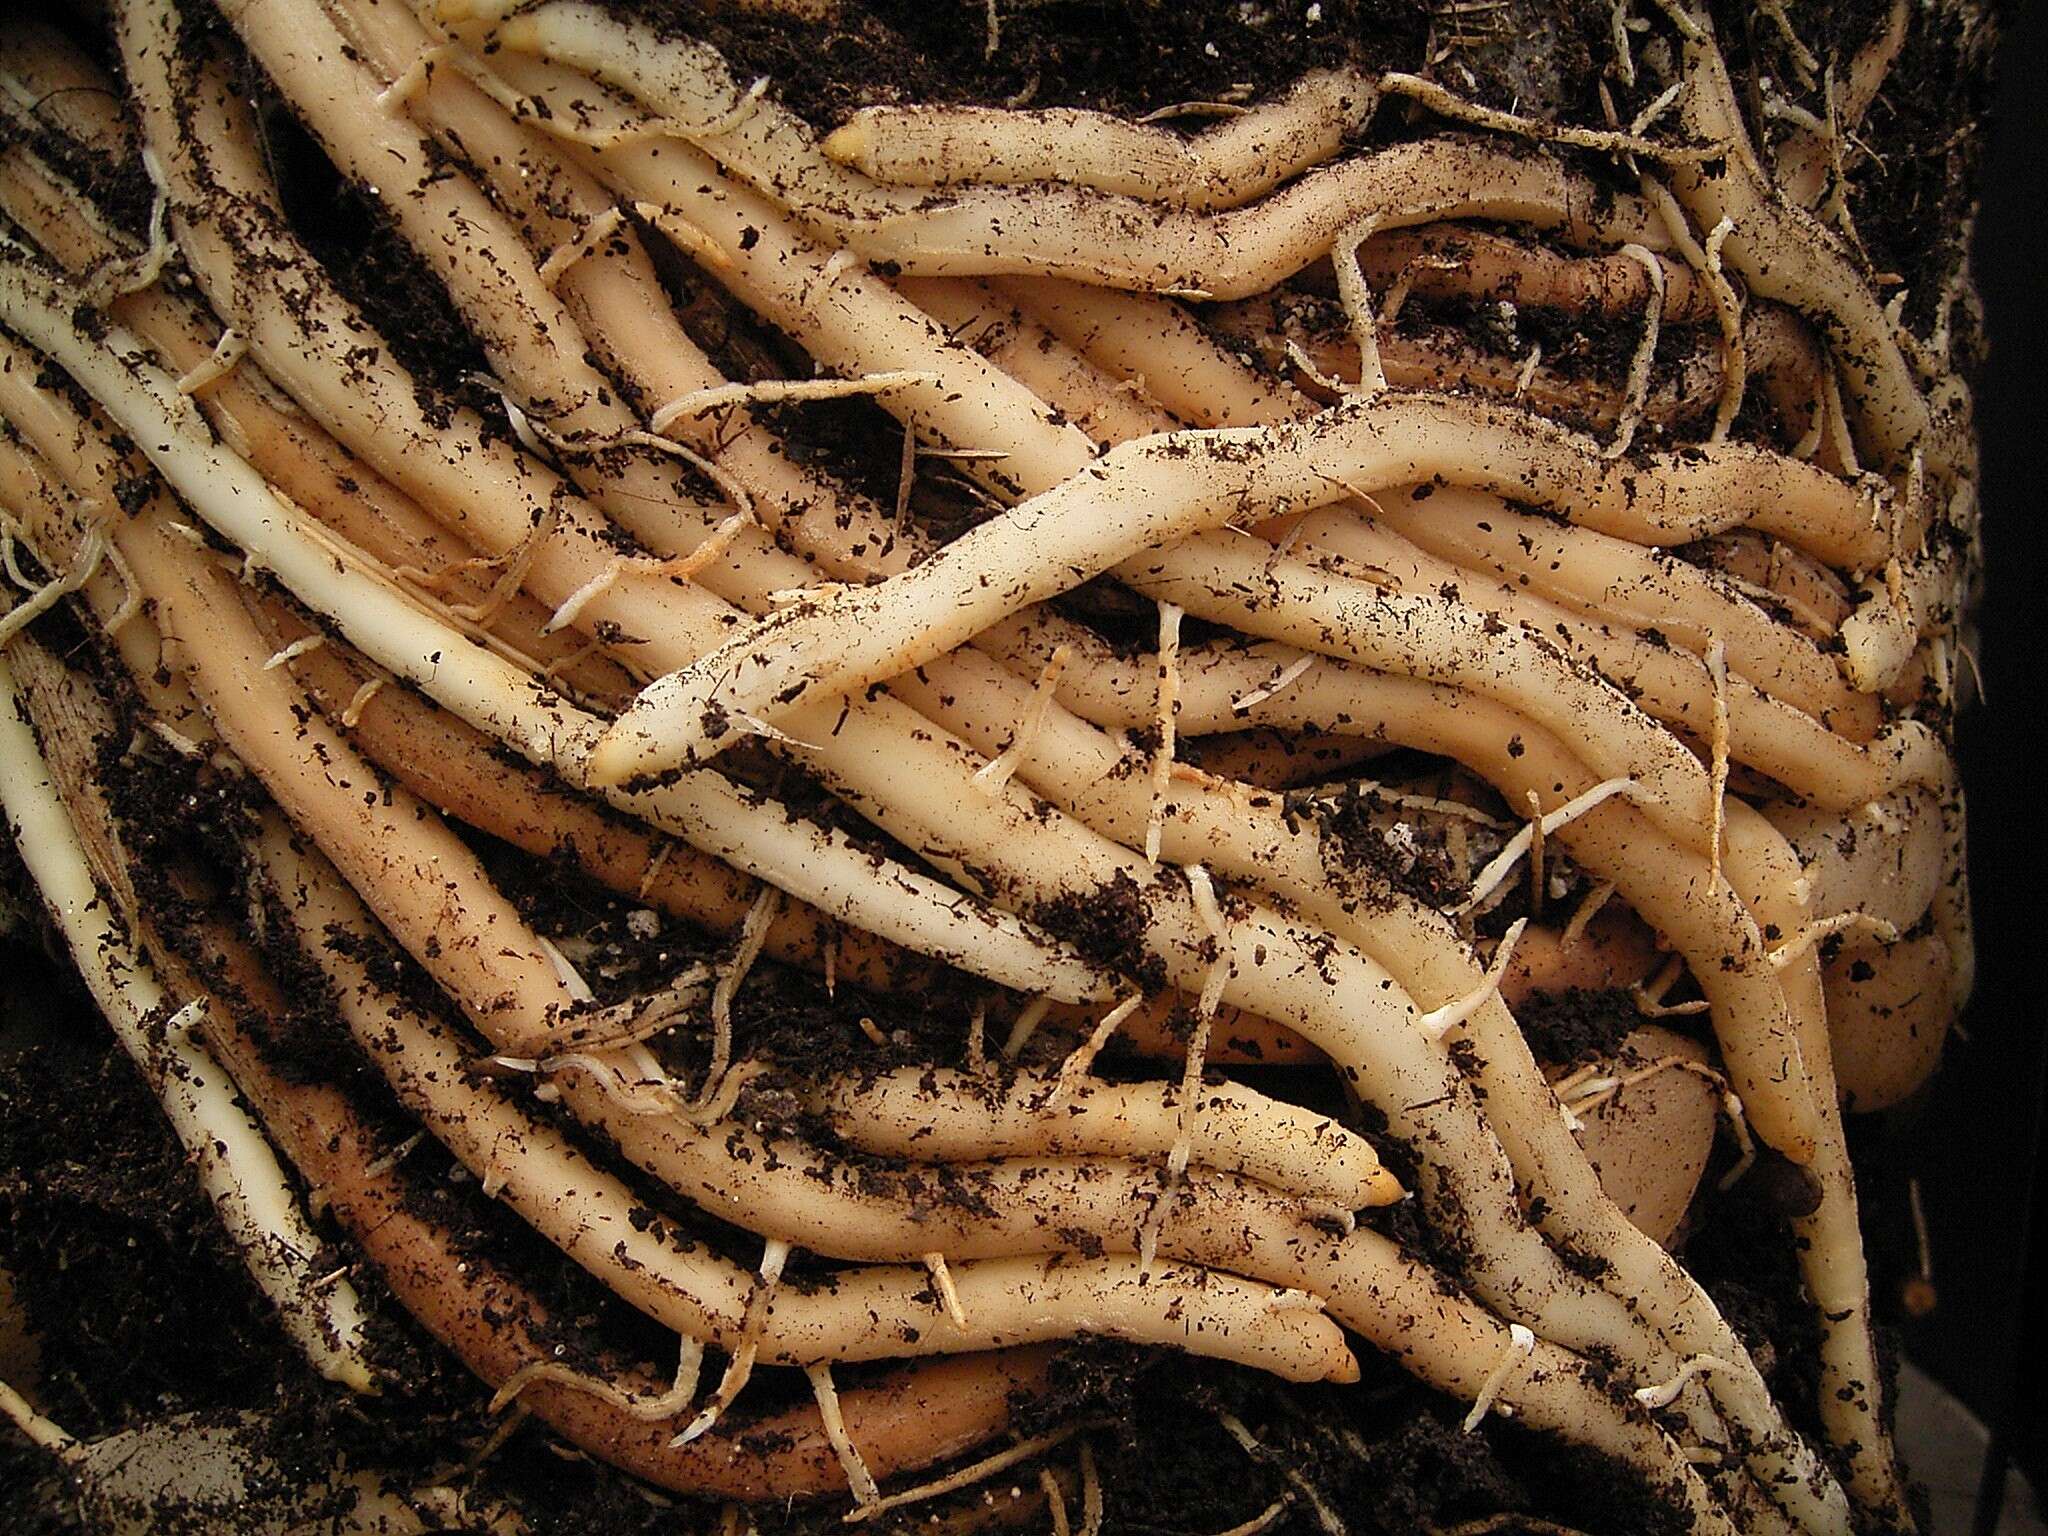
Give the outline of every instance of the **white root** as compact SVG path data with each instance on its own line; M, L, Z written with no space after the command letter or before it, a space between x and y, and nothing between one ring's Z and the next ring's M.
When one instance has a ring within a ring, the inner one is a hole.
M973 1486L1015 1466L1039 1456L1072 1438L1083 1427L1077 1424L1024 1440L963 1467L943 1477L886 1495L849 1513L844 1518L849 1523L862 1522L893 1510L928 1501Z
M1644 311L1643 332L1632 358L1625 390L1625 404L1612 439L1604 451L1606 457L1619 458L1628 452L1641 421L1659 336L1665 286L1663 267L1654 254L1639 244L1632 243L1622 247L1622 253L1640 264L1650 278L1651 298Z
M1033 997L1018 1014L1005 1041L1002 1050L1004 1057L1012 1061L1018 1059L1025 1047L1033 1037L1038 1027L1050 1012L1055 1000L1051 994L1040 994Z
M87 1453L84 1444L52 1420L38 1412L7 1382L0 1380L0 1414L35 1445L68 1466L78 1464Z
M1197 1001L1195 1030L1187 1046L1177 1104L1177 1129L1167 1162L1168 1180L1177 1181L1185 1171L1193 1147L1208 1042L1217 1010L1234 968L1230 928L1216 898L1209 875L1200 865L1190 865L1186 871L1194 903L1215 952L1209 963Z
M339 722L344 730L352 730L359 726L364 712L389 680L385 676L379 675L367 679L357 687L339 717Z
M614 204L590 219L579 236L559 247L541 263L538 274L542 285L554 290L570 268L593 255L606 240L624 223L626 215L624 207Z
M1553 810L1532 819L1482 868L1465 898L1452 912L1458 916L1478 909L1505 881L1516 865L1533 850L1538 836L1548 838L1614 797L1638 802L1643 792L1637 783L1624 777L1604 780Z
M656 44L590 5L554 3L513 18L488 33L505 51L494 64L508 69L510 54L537 52L588 71L672 118L678 132L721 166L728 180L773 196L828 239L919 276L1046 273L1170 295L1237 299L1261 290L1323 255L1360 207L1385 206L1400 224L1452 217L1506 217L1569 230L1573 238L1658 238L1638 205L1596 211L1589 189L1553 162L1483 144L1429 140L1314 170L1284 190L1249 207L1206 214L1075 187L1031 188L965 186L937 199L910 188L881 187L825 156L790 112L767 103L739 132L713 139L684 126L711 100L732 92L731 77L712 50L696 43ZM1146 238L1130 240L1132 219L1142 220ZM616 155L630 159L645 146L622 145Z
M1279 670L1270 682L1247 692L1232 701L1233 711L1245 712L1280 693L1297 680L1313 665L1317 658L1312 653L1303 655Z
M806 1371L819 1409L827 1437L845 1473L858 1510L879 1506L881 1496L877 1483L862 1458L847 1429L829 1364L819 1363L807 1367Z
M1712 842L1710 852L1710 877L1716 882L1720 881L1726 830L1726 796L1730 765L1727 647L1717 635L1709 645L1706 662L1713 688L1710 768L1713 798Z
M865 397L937 382L937 375L925 371L897 370L851 379L767 380L702 389L678 398L657 409L649 419L649 430L657 435L668 433L679 422L745 404L770 404Z
M1052 1536L1072 1536L1072 1528L1065 1502L1065 1496L1059 1478L1047 1467L1040 1467L1038 1474L1039 1484L1046 1497Z
M1096 1057L1121 1025L1144 1004L1143 994L1137 994L1127 998L1105 1013L1088 1035L1062 1062L1047 1092L1047 1104L1056 1106L1072 1097L1091 1070ZM1019 1051L1006 1048L1005 1054L1014 1060Z
M161 165L152 149L145 147L141 152L141 161L152 185L153 195L146 245L141 253L128 259L111 261L91 279L87 289L88 295L96 300L109 296L125 296L143 292L154 286L178 250L169 233L170 195Z
M1490 1411L1510 1416L1513 1411L1497 1401L1513 1375L1527 1366L1535 1351L1536 1337L1528 1328L1510 1324L1510 1344L1501 1359L1487 1375L1470 1409L1461 1424L1461 1429L1468 1434L1476 1430Z
M1183 610L1175 604L1163 602L1159 604L1158 643L1157 721L1158 740L1150 770L1151 806L1145 829L1144 850L1148 863L1157 864L1167 807L1166 795L1173 771L1179 698L1178 650Z
M1635 1400L1645 1408L1660 1409L1672 1404L1688 1383L1705 1371L1730 1369L1728 1363L1710 1355L1699 1355L1685 1361L1680 1371L1666 1382L1637 1389L1634 1394Z
M974 783L986 793L993 795L999 793L1031 751L1033 744L1043 727L1048 712L1056 701L1058 680L1073 655L1071 646L1058 646L1033 683L1031 707L1009 744L995 757L975 772Z
M1801 959L1820 942L1836 934L1860 929L1887 943L1897 940L1900 931L1890 922L1861 910L1834 914L1806 925L1769 951L1769 962L1774 970L1784 970Z
M1629 134L1548 124L1534 119L1492 109L1463 100L1436 83L1414 75L1391 71L1380 76L1380 89L1411 97L1438 114L1480 127L1617 155L1642 155L1674 161L1700 161L1722 153L1718 145L1669 145L1642 138L1641 132L1649 123L1640 120L1634 132Z
M1560 949L1569 950L1582 940L1591 924L1615 894L1616 888L1614 882L1603 879L1595 882L1578 904L1560 936Z
M1743 331L1741 302L1722 268L1722 247L1735 226L1726 216L1709 231L1704 247L1705 264L1704 271L1723 336L1724 362L1722 389L1708 442L1725 441L1745 398L1748 373L1748 353Z
M1284 1493L1257 1514L1219 1534L1219 1536L1257 1536L1272 1529L1287 1514L1293 1503L1293 1495Z
M976 1002L971 1014L965 1052L968 1072L977 1076L987 1071L989 1065L986 1052L987 1002L982 1000ZM836 943L827 958L836 953ZM831 990L828 983L828 995Z
M705 1408L671 1441L674 1446L684 1445L701 1437L715 1425L749 1382L758 1356L760 1336L771 1299L780 1284L791 1246L786 1241L771 1238L765 1244L755 1285L747 1301L741 1330L720 1380Z
M379 109L394 114L402 110L418 91L430 82L435 68L455 57L459 51L453 44L439 44L421 51L391 83L378 92L375 101Z
M966 1328L967 1320L943 1252L934 1251L922 1257L946 1313L957 1327Z
M174 1008L99 886L29 723L12 669L0 659L0 793L14 841L104 1016L155 1092L255 1281L277 1309L294 1341L320 1373L359 1392L375 1391L375 1376L364 1353L365 1316L359 1297L346 1278L321 1286L312 1262L324 1247L258 1125L193 1032L209 1005L203 997Z
M326 636L316 631L288 645L271 655L263 664L264 670L268 671L288 666L293 661L318 649L326 643Z
M1501 938L1481 983L1472 992L1417 1017L1416 1026L1428 1039L1439 1040L1466 1021L1496 995L1513 953L1514 947L1527 925L1527 919L1518 919Z
M667 576L684 583L694 579L699 572L722 559L745 529L755 526L753 513L743 507L711 531L711 535L689 553L672 559L650 559L644 555L613 555L596 574L559 603L540 630L543 635L551 635L578 623L587 609L631 573ZM515 586L532 554L521 553L508 566L504 582Z
M108 550L104 535L95 529L87 534L69 567L40 585L31 584L16 567L11 533L6 540L6 563L9 574L17 584L29 590L29 595L0 616L0 650L4 648L38 618L53 608L67 596L82 589L95 575Z
M207 357L178 379L176 385L179 392L188 395L197 395L230 374L248 351L247 339L231 326L223 330L213 350Z
M799 697L816 700L919 665L1017 607L1103 568L1146 544L1222 526L1228 486L1248 479L1232 448L1236 434L1174 434L1113 450L1099 468L980 528L900 576L776 615L697 662L650 685L593 747L586 773L599 784L700 760L718 750L717 715L795 711ZM1131 562L1118 570L1156 600L1270 630L1273 638L1313 638L1311 645L1411 669L1458 666L1484 685L1509 691L1507 659L1522 657L1545 674L1545 686L1517 697L1536 710L1588 691L1586 682L1515 629L1453 634L1442 626L1466 622L1460 614L1422 622L1418 611L1444 612L1435 598L1375 593L1369 609L1343 604L1342 628L1314 617L1338 603L1331 578L1291 560L1255 560L1242 539L1190 538L1172 552ZM1371 437L1376 452L1391 452L1381 420L1464 412L1443 400L1407 395L1320 418L1312 435L1258 440L1275 454L1268 495L1293 493L1311 507L1343 494L1315 464L1323 451ZM1686 841L1702 843L1710 791L1706 771L1667 734L1613 707L1613 693L1602 687L1597 716L1616 738L1627 735L1645 790L1658 783L1645 808ZM1156 485L1178 481L1176 494L1145 496L1145 528L1129 517L1109 545L1100 511L1112 486ZM1266 586L1304 593L1302 603L1246 605L1230 596L1250 563ZM1422 643L1432 638L1457 648L1461 661L1436 663ZM1402 625L1400 645L1376 632L1412 611L1418 622ZM1464 647L1483 642L1488 664L1480 671ZM1518 428L1518 454L1527 454L1529 428ZM1699 819L1680 816L1681 800Z
M522 1393L535 1382L545 1381L604 1399L638 1422L662 1422L676 1418L690 1406L698 1394L704 1350L702 1343L686 1336L679 1344L678 1362L671 1387L656 1395L639 1396L623 1391L607 1380L549 1360L534 1361L510 1375L489 1401L487 1411L496 1415L513 1406Z
M1638 1014L1651 1019L1699 1015L1708 1012L1712 1006L1709 1000L1702 998L1669 1005L1663 1000L1686 968L1684 958L1675 954L1668 958L1653 977L1633 984L1629 990Z
M1359 261L1359 248L1379 230L1385 216L1372 212L1361 217L1337 233L1331 252L1341 302L1359 353L1359 377L1354 393L1369 398L1387 389L1387 377L1377 340L1377 329L1372 310L1372 297Z
M1079 1457L1082 1478L1083 1494L1083 1521L1078 1536L1099 1536L1105 1515L1105 1508L1101 1483L1091 1445L1084 1440Z
M1328 395L1341 397L1351 391L1351 386L1336 376L1323 372L1298 341L1289 336L1284 345L1285 355L1292 366L1311 383Z

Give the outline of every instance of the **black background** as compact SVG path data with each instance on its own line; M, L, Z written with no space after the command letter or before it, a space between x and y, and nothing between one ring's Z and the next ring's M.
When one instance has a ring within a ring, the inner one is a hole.
M2009 1446L2040 1487L2048 1484L2048 1404L2042 1221L2026 1221L2041 1195L2038 1172L2048 1017L2048 778L2041 752L2048 735L2048 593L2043 586L2048 514L2048 172L2048 6L2009 6L1976 264L1993 348L1976 398L1984 452L1986 588L1980 655L1988 699L1961 726L1979 966L1977 994L1926 1101L1900 1112L1885 1129L1887 1165L1911 1160L1920 1170L1940 1301L1933 1315L1906 1328L1907 1350L1986 1420L2006 1426ZM1881 1198L1875 1210L1903 1219L1901 1203Z

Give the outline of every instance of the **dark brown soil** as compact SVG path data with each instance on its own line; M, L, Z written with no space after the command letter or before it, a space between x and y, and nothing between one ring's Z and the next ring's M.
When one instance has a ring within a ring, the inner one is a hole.
M1560 994L1539 994L1516 1007L1516 1016L1537 1060L1549 1066L1564 1067L1611 1055L1629 1033L1640 1027L1643 1021L1631 995L1624 990L1590 991L1574 988Z
M673 32L714 41L734 62L736 75L770 75L782 100L818 126L830 127L860 106L897 102L1011 102L1039 106L1080 106L1136 115L1187 102L1254 100L1272 94L1311 68L1357 62L1389 68L1418 56L1432 28L1431 9L1423 0L1326 0L1312 20L1307 3L1244 6L1140 0L1129 6L1056 0L999 6L998 42L991 54L986 8L976 3L923 4L902 0L843 6L833 23L807 23L700 0L616 0L620 9Z

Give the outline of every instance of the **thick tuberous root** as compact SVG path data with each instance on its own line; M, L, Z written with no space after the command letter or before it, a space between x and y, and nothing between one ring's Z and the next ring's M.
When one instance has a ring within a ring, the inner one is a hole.
M1930 1072L1970 974L1954 724L1976 545L1967 280L1932 258L1878 275L1869 168L1918 152L1869 110L1894 60L1932 58L1943 21L1903 7L1869 38L1817 37L1795 7L1758 7L1738 88L1706 11L1670 0L1601 12L1602 59L1560 61L1539 91L1503 76L1504 10L1453 5L1412 38L1373 1L1260 21L1268 51L1201 50L1215 6L1145 13L1175 74L1111 79L1027 0L976 6L962 79L931 76L928 21L847 1L731 0L684 35L591 0L112 0L118 82L55 31L0 20L0 788L17 863L191 1164L272 1333L329 1381L352 1425L457 1397L444 1358L478 1378L459 1447L422 1428L449 1497L377 1489L376 1519L519 1529L589 1516L491 1464L558 1453L712 1531L791 1528L1378 1530L1398 1468L1454 1448L1473 1489L1408 1489L1429 1526L1836 1536L1908 1523L1883 1400L1843 1112L1897 1103ZM1723 1315L1731 1209L1774 1204L1770 1339ZM105 1445L66 1432L13 1351L0 1354L0 1414L82 1488ZM54 1369L78 1349L36 1304ZM306 1497L370 1476L322 1463ZM904 78L838 80L853 53ZM262 1482L236 1439L237 1498Z

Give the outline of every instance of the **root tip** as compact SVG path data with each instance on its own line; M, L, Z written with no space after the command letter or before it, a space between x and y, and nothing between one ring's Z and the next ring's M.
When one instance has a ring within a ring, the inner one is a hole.
M874 139L873 126L863 115L857 114L824 138L819 147L826 158L872 175L872 168L868 162Z
M630 719L622 717L601 733L589 747L583 766L583 778L594 789L615 789L641 772L655 772L668 765L660 760L656 740Z

